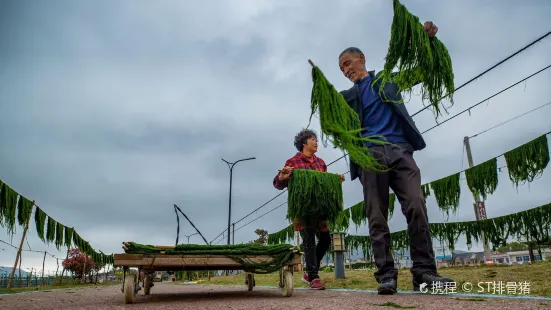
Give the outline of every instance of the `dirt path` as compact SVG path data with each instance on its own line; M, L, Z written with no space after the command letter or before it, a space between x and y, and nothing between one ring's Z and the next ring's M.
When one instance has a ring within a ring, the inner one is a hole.
M475 309L479 310L494 309L551 309L551 300L524 300L505 298L488 298L482 301L468 297L461 297L457 295L445 295L399 294L392 296L381 296L374 293L331 291L333 290L316 291L296 289L291 297L282 297L278 289L257 287L251 292L247 292L244 286L215 286L189 285L166 283L156 283L150 296L143 295L143 290L138 293L134 304L125 305L123 295L120 290L120 286L114 286L59 290L0 296L0 309L21 310L38 309L42 310L77 309L91 309L95 310L120 309L241 309L245 310L258 309L266 310L279 309L295 309L299 310L334 309L342 310L353 309L397 309L398 307L376 305L391 302L404 308L409 306L413 309Z

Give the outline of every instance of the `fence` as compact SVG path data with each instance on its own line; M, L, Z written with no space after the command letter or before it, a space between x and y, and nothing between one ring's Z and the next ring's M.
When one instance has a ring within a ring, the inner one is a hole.
M51 276L39 277L33 276L32 279L30 275L28 276L14 276L12 284L13 289L14 288L28 287L33 286L33 287L40 286L44 286L57 284L56 279L59 281L59 277ZM7 288L9 281L9 275L0 275L0 288ZM62 281L65 282L71 278L67 278Z

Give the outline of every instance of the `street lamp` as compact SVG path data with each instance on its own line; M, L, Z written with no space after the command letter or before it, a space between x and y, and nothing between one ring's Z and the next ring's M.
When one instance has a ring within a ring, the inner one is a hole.
M344 233L338 232L334 232L332 235L332 249L335 254L335 279L345 279L344 272L344 254L343 254L346 250L345 244Z
M228 230L227 239L227 244L230 245L230 235L231 215L231 207L232 187L232 173L234 165L241 161L252 160L257 159L254 157L250 157L252 158L241 159L233 163L227 161L222 158L223 161L226 162L230 170L230 178L229 199L229 210L228 223L227 232Z
M186 238L187 236L187 242L189 245L189 240L191 236L197 235L199 233L195 233L190 235L185 235Z

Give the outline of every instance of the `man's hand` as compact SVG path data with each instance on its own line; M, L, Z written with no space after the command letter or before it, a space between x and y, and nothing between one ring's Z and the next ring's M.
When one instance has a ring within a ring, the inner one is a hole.
M341 182L344 182L345 180L345 176L342 174L337 174L340 176L341 180Z
M286 166L283 169L279 170L279 177L278 177L280 181L284 181L290 178L293 168L294 167Z
M434 38L438 30L438 26L437 28L431 21L428 21L424 23L424 29L427 33L429 37L430 38Z

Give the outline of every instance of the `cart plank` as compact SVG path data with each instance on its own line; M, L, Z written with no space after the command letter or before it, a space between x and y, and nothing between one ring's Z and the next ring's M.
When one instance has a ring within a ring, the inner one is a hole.
M175 268L184 267L188 268L201 267L233 267L238 268L243 265L223 255L188 255L144 254L115 254L114 259L115 265L119 266L136 267L171 267ZM242 258L252 262L264 262L272 260L274 257L267 255L249 255ZM301 264L300 255L294 255L293 259L285 265L290 265Z

